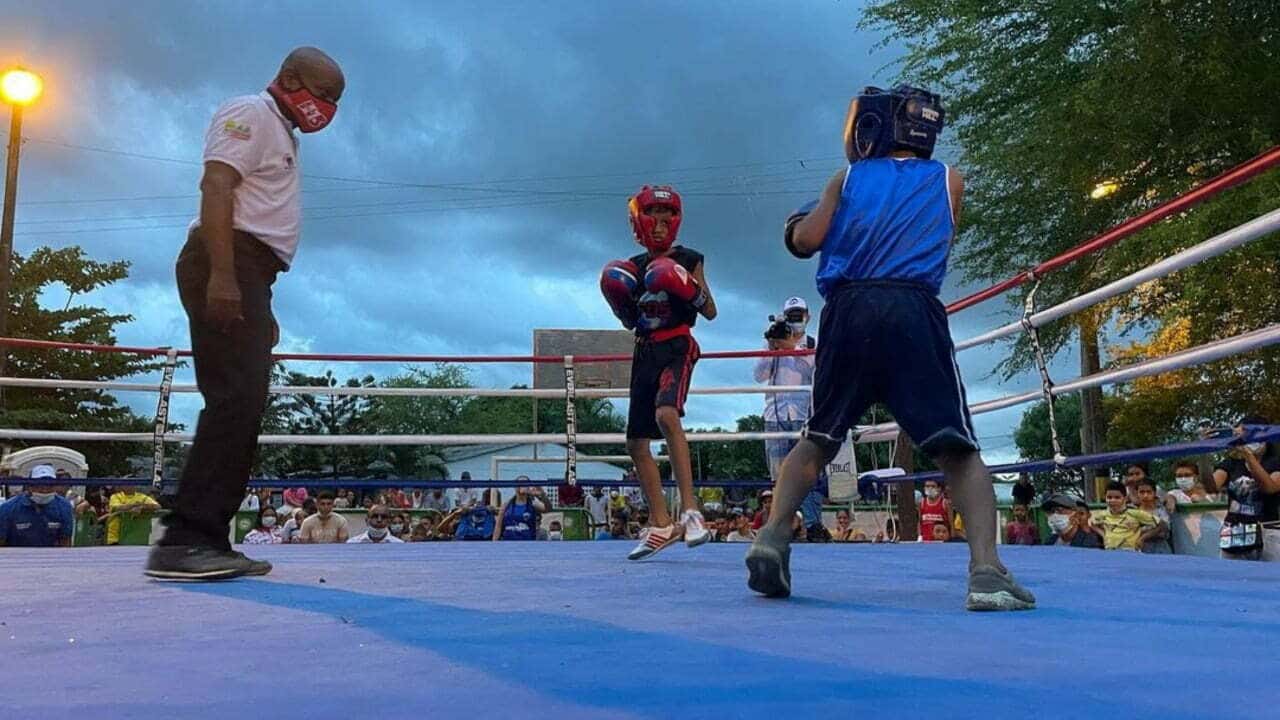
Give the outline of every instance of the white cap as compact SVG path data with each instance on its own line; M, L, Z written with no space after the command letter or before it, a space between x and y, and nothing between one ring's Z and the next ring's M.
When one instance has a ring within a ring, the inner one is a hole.
M784 313L792 309L800 309L808 312L809 308L805 300L800 297L793 296L788 298L784 303L783 308Z
M57 474L55 468L49 464L41 464L33 467L29 474L32 479L49 478L56 478Z

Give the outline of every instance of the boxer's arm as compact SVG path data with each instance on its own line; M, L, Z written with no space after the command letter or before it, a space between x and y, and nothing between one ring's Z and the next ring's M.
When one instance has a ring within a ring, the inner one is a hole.
M964 181L963 176L960 172L947 165L947 182L954 227L958 227L961 219L963 200Z
M704 272L704 263L700 261L694 270L694 275L701 286L706 296L706 302L699 311L702 316L709 320L714 320L718 313L714 298L707 283Z
M839 171L830 179L824 189L817 207L796 225L792 237L792 241L797 250L808 255L812 255L820 250L833 217L838 207L847 168Z

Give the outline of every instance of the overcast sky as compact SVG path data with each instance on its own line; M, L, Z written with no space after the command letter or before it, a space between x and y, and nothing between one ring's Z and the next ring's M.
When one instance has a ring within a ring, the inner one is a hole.
M0 60L22 63L46 76L46 95L26 114L15 250L79 244L95 259L131 261L130 280L87 299L136 318L119 332L121 344L189 346L186 324L173 281L173 262L196 208L202 136L214 108L229 96L261 91L292 46L318 45L341 63L348 81L337 118L326 131L302 137L305 223L296 263L274 288L286 351L452 354L529 354L535 327L616 328L616 323L598 293L598 271L605 262L637 250L625 219L625 198L644 182L673 183L685 197L681 241L702 251L721 317L697 327L703 350L759 348L766 318L790 294L821 307L813 282L814 263L795 262L781 247L780 227L789 210L817 194L824 180L841 164L841 126L847 99L866 83L894 83L897 49L858 29L858 2L442 2L1 2ZM1039 386L1031 374L1003 383L989 374L1006 347L988 346L959 355L973 402ZM690 426L731 425L737 416L759 411L759 396L697 396L688 407ZM1010 435L1022 411L1013 409L976 418L990 461L1016 456ZM1013 317L998 299L951 318L954 337L965 338ZM704 361L695 373L695 386L750 383L749 361ZM528 367L474 366L476 384L501 386L530 381ZM188 395L175 403L173 419L191 425L200 401ZM401 369L384 365L334 368L341 376ZM1074 377L1074 352L1056 362L1056 378ZM154 397L125 396L143 412L154 412ZM972 290L950 279L944 300ZM67 295L60 289L46 299L61 306Z

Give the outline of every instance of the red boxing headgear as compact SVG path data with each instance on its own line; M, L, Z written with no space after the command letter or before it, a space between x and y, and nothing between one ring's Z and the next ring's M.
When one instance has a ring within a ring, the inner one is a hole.
M682 215L682 207L680 195L671 187L663 185L653 186L646 185L630 199L628 204L630 220L637 242L654 254L666 252L675 242ZM653 234L657 221L645 213L648 209L657 206L669 207L674 213L668 222L666 238L656 239Z
M285 90L274 80L267 88L268 92L278 101L285 113L303 133L311 133L321 130L330 123L337 111L337 104L316 97L304 86L292 92Z

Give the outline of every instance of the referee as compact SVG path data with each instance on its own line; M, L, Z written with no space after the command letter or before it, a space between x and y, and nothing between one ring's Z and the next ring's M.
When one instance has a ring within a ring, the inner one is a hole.
M319 49L304 47L291 51L265 92L231 98L217 110L205 134L199 217L193 221L176 267L178 289L189 323L197 385L206 402L197 423L194 443L182 473L174 510L165 520L166 532L149 556L145 574L161 580L215 580L269 573L271 563L250 560L230 547L228 526L242 499L257 450L257 438L267 400L272 348L280 335L271 310L271 287L279 273L289 269L299 241L301 213L297 130L306 133L320 131L333 119L346 82L337 63Z

